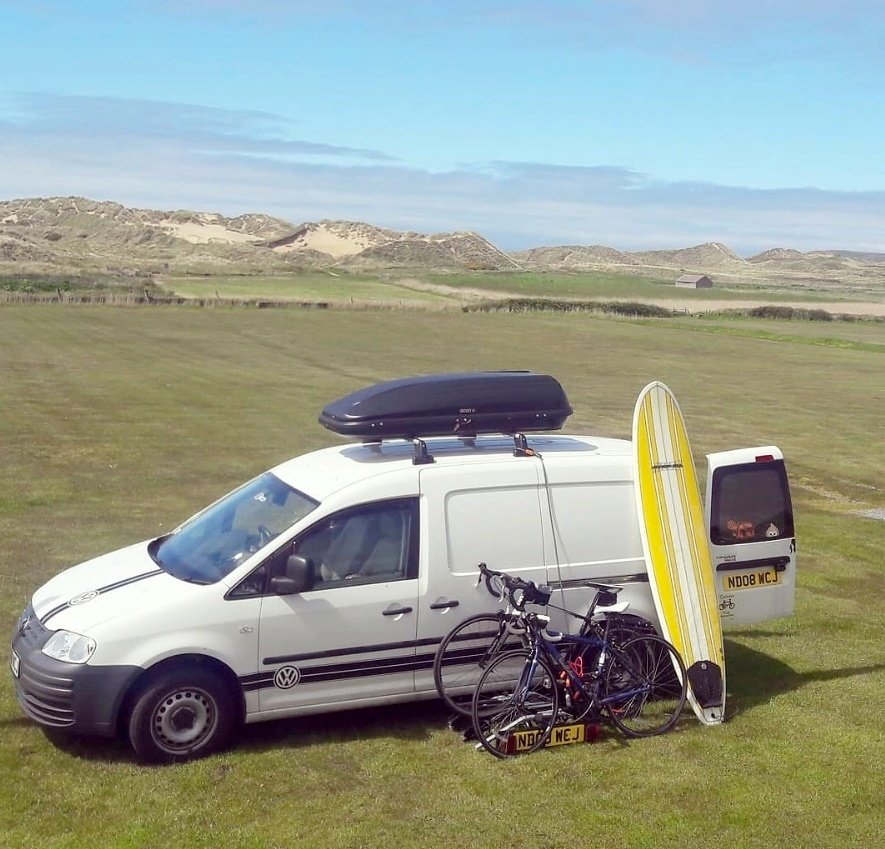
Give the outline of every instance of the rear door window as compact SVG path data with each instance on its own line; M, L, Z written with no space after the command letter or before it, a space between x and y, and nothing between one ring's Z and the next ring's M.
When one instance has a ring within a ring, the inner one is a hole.
M793 513L786 473L782 460L760 463L749 463L719 468L714 472L710 524L710 540L717 545L766 541L794 536Z

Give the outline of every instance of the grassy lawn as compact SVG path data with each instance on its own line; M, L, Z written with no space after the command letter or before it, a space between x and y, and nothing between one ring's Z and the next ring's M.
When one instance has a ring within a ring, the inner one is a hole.
M784 449L794 489L800 573L795 617L727 633L729 722L705 729L689 717L673 734L630 742L607 731L596 744L554 749L502 763L459 741L435 702L260 724L245 729L233 749L201 761L164 768L139 767L123 744L84 742L55 746L19 710L8 673L0 679L0 845L12 847L374 847L382 846L569 847L594 842L614 848L697 846L839 848L876 845L885 815L885 601L881 575L883 523L854 513L883 506L885 366L885 325L616 320L579 315L519 315L448 312L207 309L168 307L113 307L0 304L0 625L8 634L33 589L67 565L168 529L231 487L286 457L337 441L315 422L324 402L375 380L446 370L529 368L559 377L576 411L565 427L570 432L628 437L635 395L652 378L666 381L680 400L698 462L706 452L773 442ZM816 343L821 335L846 345Z
M672 278L656 279L626 274L598 272L575 273L505 272L434 273L393 270L382 273L363 273L338 270L269 274L165 276L154 281L162 292L190 299L229 301L295 301L340 304L457 308L457 304L484 296L489 299L516 297L600 301L610 300L650 302L701 311L719 309L730 304L803 304L810 309L818 303L845 303L845 310L851 310L850 293L838 288L817 291L786 285L780 287L759 283L725 281L710 290L694 290L674 287ZM883 295L878 292L868 294L869 301L880 302Z
M528 296L576 298L654 298L664 296L668 290L673 288L672 281L652 279L624 274L597 272L578 273L504 272L474 272L467 274L431 274L425 275L430 282L465 289L479 289Z
M163 280L162 288L181 297L199 299L260 299L290 301L311 301L377 303L383 302L392 305L407 303L443 303L451 299L436 293L398 284L396 281L380 280L376 275L360 275L337 271L279 275L226 277L222 276L190 277L171 277Z
M655 320L656 326L742 338L822 346L885 353L885 323L881 320L837 321L781 320L751 318L744 316L730 316L719 314L701 314L688 317L680 317L675 320Z
M853 297L881 301L882 291L861 295L837 286L809 289L784 283L776 285L759 281L721 278L712 289L697 289L677 288L674 284L676 273L658 278L621 273L589 272L481 272L422 275L430 282L451 287L527 296L576 299L604 299L696 302L699 309L709 303L752 300L759 303L803 302L812 306L815 302L849 300Z

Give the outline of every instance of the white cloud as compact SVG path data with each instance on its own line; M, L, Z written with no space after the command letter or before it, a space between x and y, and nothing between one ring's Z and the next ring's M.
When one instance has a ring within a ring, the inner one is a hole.
M245 155L328 157L347 160L392 161L391 157L379 151L336 146L291 138L289 122L279 116L259 111L217 109L199 105L110 97L74 97L55 94L25 93L6 97L7 131L51 143L54 139L75 142L81 138L102 147L117 147L123 144L166 146L205 152L227 152ZM0 99L0 111L5 104Z
M397 164L382 152L339 147L288 137L286 123L275 115L169 104L93 98L29 95L7 103L6 118L0 118L0 197L76 195L153 208L185 208L226 213L265 212L297 223L324 218L360 220L377 225L430 232L460 229L476 230L504 248L515 249L547 244L604 244L623 249L678 247L716 240L746 254L776 246L809 249L836 248L864 250L884 250L885 192L835 192L796 188L758 190L701 183L673 183L616 166L566 167L532 163L497 162L468 164L439 174Z

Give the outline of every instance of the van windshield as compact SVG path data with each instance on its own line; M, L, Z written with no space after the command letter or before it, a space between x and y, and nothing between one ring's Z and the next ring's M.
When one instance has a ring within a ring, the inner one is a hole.
M256 551L270 542L314 509L319 503L286 484L268 471L239 488L187 521L171 534L153 541L149 547L149 554L159 566L175 577L197 583L213 583L224 577Z

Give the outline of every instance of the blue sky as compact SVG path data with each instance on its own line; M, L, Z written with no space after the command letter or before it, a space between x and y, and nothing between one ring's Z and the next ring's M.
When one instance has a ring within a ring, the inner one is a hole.
M107 0L0 0L0 199L72 194L149 208L275 214L296 224L331 217L423 232L476 230L507 250L549 244L603 244L629 251L721 241L745 255L769 248L885 250L885 4L878 0L549 0L434 0Z

